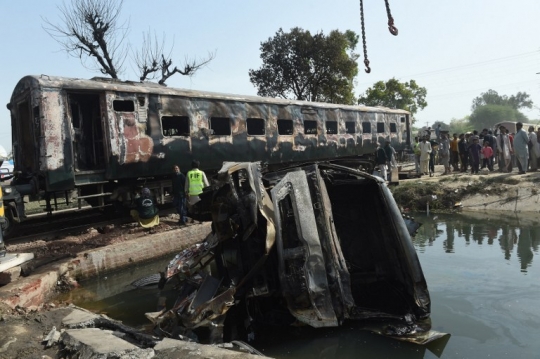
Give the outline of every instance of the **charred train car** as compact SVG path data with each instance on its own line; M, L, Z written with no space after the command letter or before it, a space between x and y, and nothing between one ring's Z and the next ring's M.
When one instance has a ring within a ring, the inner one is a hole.
M158 200L163 200L165 189L169 184L167 178L174 164L180 164L182 171L187 171L193 159L199 159L203 170L218 170L224 161L259 161L270 166L317 160L355 160L374 152L377 141L390 139L395 147L402 148L410 144L410 115L407 111L246 96L175 89L151 83L138 83L96 78L91 80L55 77L42 75L24 77L19 81L7 106L11 113L14 163L16 176L11 186L4 186L9 217L17 223L25 218L21 196L30 195L45 199L48 211L53 212L57 198L65 198L67 202L84 200L94 206L104 206L113 202L130 201L134 189L143 182L155 190Z

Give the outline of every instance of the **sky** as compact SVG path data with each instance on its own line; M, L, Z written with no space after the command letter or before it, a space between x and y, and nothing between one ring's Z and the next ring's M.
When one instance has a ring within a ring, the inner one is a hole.
M524 113L531 119L540 119L540 25L540 0L452 0L388 0L400 35L392 36L388 31L384 0L364 0L368 55L372 70L370 74L364 73L363 58L359 59L359 73L354 82L357 97L376 82L394 77L401 81L413 80L427 89L427 107L416 114L416 125L424 126L439 121L449 123L451 119L468 116L473 98L490 89L509 96L520 91L529 93L536 107ZM172 58L179 64L186 58L204 58L210 52L215 52L215 59L192 77L175 75L167 81L169 87L250 95L257 95L257 90L249 80L248 70L261 67L260 44L272 37L281 27L285 32L297 26L313 33L321 31L327 34L333 30L361 32L358 0L155 0L151 1L125 0L121 17L130 24L126 39L131 49L136 49L142 41L142 34L149 31L163 37L169 47L174 44ZM9 112L3 105L8 103L15 85L23 76L45 74L65 77L88 78L102 75L65 53L59 44L44 31L44 18L55 24L60 21L58 6L63 2L56 0L0 0L0 74L0 144L10 151L11 145L11 123ZM125 80L135 80L139 77L128 56L121 78ZM362 54L361 42L357 52Z

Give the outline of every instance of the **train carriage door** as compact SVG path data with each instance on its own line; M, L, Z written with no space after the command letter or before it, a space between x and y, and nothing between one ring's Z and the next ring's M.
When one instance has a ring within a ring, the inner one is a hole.
M16 137L14 137L14 141L16 153L15 154L17 157L15 163L20 163L23 167L16 169L31 173L39 170L37 157L39 152L38 140L35 136L35 130L39 130L39 107L35 107L32 111L29 101L26 101L18 103L16 113L17 119L18 120L12 123L17 126Z
M87 171L104 169L105 165L105 151L103 139L103 130L99 94L81 94L72 93L68 94L72 128L72 139L74 158L74 167L76 171Z
M112 155L118 155L118 165L138 163L148 163L153 153L154 143L152 138L149 134L155 135L158 129L155 122L153 127L148 127L148 100L147 96L130 93L122 93L118 92L111 95L110 99L112 103L113 117L114 121L110 128L113 132L111 136L111 141L116 141L115 146L112 151ZM142 173L148 173L149 169L148 165L137 167ZM156 121L155 114L153 111L152 118ZM160 103L153 103L154 105L160 107ZM121 171L118 167L113 171ZM152 97L152 101L157 100Z

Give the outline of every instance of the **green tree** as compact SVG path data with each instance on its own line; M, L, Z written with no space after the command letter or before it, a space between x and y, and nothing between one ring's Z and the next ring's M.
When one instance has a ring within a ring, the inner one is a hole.
M499 105L508 106L516 110L523 108L532 108L533 104L532 100L530 100L530 95L525 92L519 92L515 95L509 97L506 95L500 95L494 90L490 89L474 99L472 105L471 110L474 112L478 107L488 105Z
M491 104L476 107L470 117L470 123L474 129L479 130L486 128L492 128L496 123L506 121L516 121L526 122L528 121L527 117L520 112L509 105Z
M462 133L467 133L465 132L473 131L474 129L469 120L470 116L466 116L466 117L459 119L454 118L450 120L449 129L450 134L457 133L458 135Z
M367 89L364 95L360 96L357 103L368 106L383 106L391 108L407 110L413 115L427 106L426 98L427 92L426 87L421 87L413 80L406 82L399 82L397 79L393 78L386 82L380 81L376 82L372 87Z
M250 82L258 89L258 95L263 96L289 98L300 100L350 104L354 104L353 81L358 72L357 60L359 55L353 52L358 42L358 36L352 31L348 30L343 33L337 30L330 32L326 37L322 31L313 35L309 32L297 27L286 33L280 28L273 37L261 43L261 58L263 62L262 66L257 70L249 69Z

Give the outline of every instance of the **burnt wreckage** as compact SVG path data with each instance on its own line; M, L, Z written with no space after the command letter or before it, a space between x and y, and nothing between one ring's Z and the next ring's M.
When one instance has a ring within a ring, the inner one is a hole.
M405 222L389 190L381 179L362 172L333 164L315 163L264 174L257 163L225 163L218 175L218 184L208 196L213 220L213 231L204 241L177 254L162 274L160 286L173 277L178 280L179 296L173 307L160 312L147 314L163 335L195 337L198 329L206 326L207 342L218 342L249 338L257 325L305 324L314 327L340 326L345 320L364 320L366 329L402 340L423 344L445 335L430 330L430 299L426 282Z

